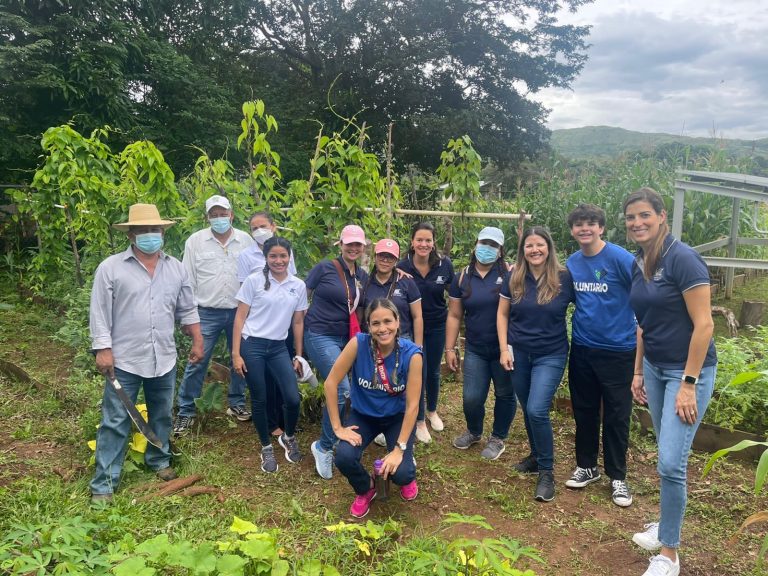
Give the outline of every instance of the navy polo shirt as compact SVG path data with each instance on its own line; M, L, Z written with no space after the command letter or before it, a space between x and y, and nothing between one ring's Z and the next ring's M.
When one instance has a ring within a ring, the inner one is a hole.
M556 297L547 304L541 305L537 303L537 284L533 276L529 273L525 276L525 293L520 302L512 303L509 285L509 274L505 277L500 296L510 301L508 336L508 343L526 352L544 355L555 354L567 354L568 344L566 322L566 313L569 303L574 302L574 295L571 274L566 270L560 272L560 291Z
M506 270L502 271L495 264L483 278L474 267L468 267L456 275L449 289L449 295L451 299L460 299L463 305L466 342L466 348L484 353L499 349L497 333L495 328L500 291L506 275Z
M412 275L422 297L422 308L425 330L432 326L444 327L447 316L447 306L444 294L453 280L454 274L452 263L448 257L442 257L436 265L431 268L425 277L421 275L412 261L410 253L406 258L400 261L397 267Z
M370 274L368 283L365 288L361 309L364 311L371 302L377 298L389 298L396 306L399 312L401 333L413 335L413 324L411 314L410 305L421 300L421 296L414 280L404 277L399 280L394 280L398 275L395 271L390 277L389 281L383 284L378 281L375 274ZM393 280L396 285L392 287Z
M642 330L644 353L647 359L658 368L680 370L685 369L693 327L683 296L684 292L697 286L711 284L707 266L699 254L689 246L668 234L662 247L662 254L658 267L650 281L646 282L642 272L642 251L638 252L632 271L632 283L630 302ZM717 364L714 341L710 341L703 367Z
M347 292L342 284L337 270L332 260L325 260L312 267L305 281L307 289L313 291L311 302L305 318L305 328L317 334L349 338L349 313L347 299ZM341 263L350 292L351 299L354 303L355 295L358 291L362 297L362 288L366 283L368 275L360 266L356 266L354 276L349 270L341 257L336 259Z
M410 362L414 355L422 354L421 349L408 339L398 338L399 350L399 364L395 376L395 367L396 355L394 351L384 358L384 365L390 384L396 394L391 396L377 380L374 386L374 365L371 347L371 336L366 333L359 333L357 337L358 351L352 369L352 375L350 391L350 397L352 405L357 412L375 418L391 416L404 413L406 408L406 391Z

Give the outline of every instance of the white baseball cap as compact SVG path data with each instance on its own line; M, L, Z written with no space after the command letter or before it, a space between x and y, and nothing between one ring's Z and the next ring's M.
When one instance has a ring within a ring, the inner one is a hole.
M227 198L219 195L214 195L207 199L205 205L206 213L210 211L213 207L218 206L223 208L227 210L231 210L231 204Z
M477 239L478 241L483 240L490 240L503 247L505 239L503 231L501 229L494 227L485 227L479 232Z

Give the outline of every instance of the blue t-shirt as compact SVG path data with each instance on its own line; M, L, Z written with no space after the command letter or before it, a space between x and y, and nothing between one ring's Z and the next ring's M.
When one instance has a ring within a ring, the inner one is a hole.
M342 284L337 270L332 260L324 260L313 267L306 278L305 283L308 290L313 290L311 302L305 320L305 328L317 334L347 338L349 334L349 313L347 297L347 292ZM367 280L368 274L359 266L355 266L356 274L352 275L343 260L339 257L349 290L351 300L353 304L357 293L362 297L362 288Z
M500 291L507 273L506 268L501 270L495 264L487 273L485 277L481 277L475 268L466 268L454 277L449 290L450 299L461 299L463 305L466 342L466 347L475 351L489 352L498 351L499 347L496 329L496 321Z
M572 342L582 346L613 351L632 351L636 346L636 324L633 312L629 304L629 296L632 283L632 266L635 258L627 250L614 244L606 242L601 251L593 256L587 256L580 250L569 257L566 264L572 277L576 303L576 308L572 318Z
M399 312L401 333L413 335L413 324L411 314L410 305L421 300L421 296L414 280L406 277L397 280L398 273L394 272L390 277L389 281L384 284L380 283L374 274L369 275L369 281L365 287L363 299L361 303L361 310L365 310L372 301L378 298L389 298L396 306Z
M398 338L400 352L399 357L399 363L396 379L393 374L397 355L394 351L384 358L384 366L388 375L390 384L397 394L390 395L377 379L374 388L374 362L371 347L371 336L366 333L359 333L357 337L358 351L352 370L350 393L351 403L355 411L368 416L377 417L385 417L404 413L406 408L406 387L411 359L416 354L422 354L421 349L408 339Z
M454 273L451 261L448 257L442 257L436 265L431 268L424 278L413 263L410 253L406 258L400 261L397 267L412 275L422 297L422 308L425 330L432 326L444 327L447 316L447 307L444 294L453 280Z
M509 273L502 284L501 297L510 300L508 343L526 352L544 355L555 354L565 354L568 350L568 344L566 322L566 311L569 304L574 301L572 278L567 270L560 272L560 292L552 301L543 305L537 304L537 284L533 276L529 273L525 276L525 293L520 302L512 303L509 285Z
M669 234L662 245L662 254L658 267L650 281L646 283L642 270L642 251L638 252L632 271L632 284L630 302L642 331L644 353L647 359L658 368L680 370L685 368L693 327L683 296L684 292L697 286L710 284L710 277L706 264L698 253ZM710 341L703 367L717 364L714 341Z

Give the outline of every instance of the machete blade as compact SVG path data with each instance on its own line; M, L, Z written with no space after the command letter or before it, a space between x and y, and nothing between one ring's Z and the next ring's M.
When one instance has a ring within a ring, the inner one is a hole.
M109 380L119 399L126 409L133 422L135 423L140 432L147 440L151 444L162 449L163 445L161 441L150 427L129 397L116 377Z

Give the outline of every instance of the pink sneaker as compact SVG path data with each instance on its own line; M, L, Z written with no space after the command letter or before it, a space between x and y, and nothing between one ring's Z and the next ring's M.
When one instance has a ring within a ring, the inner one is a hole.
M362 495L356 495L354 500L350 508L350 514L356 518L363 518L368 514L372 500L376 497L376 489L372 487L369 491Z
M406 485L400 487L400 493L402 498L406 501L410 501L414 500L417 496L419 492L418 485L415 479Z

